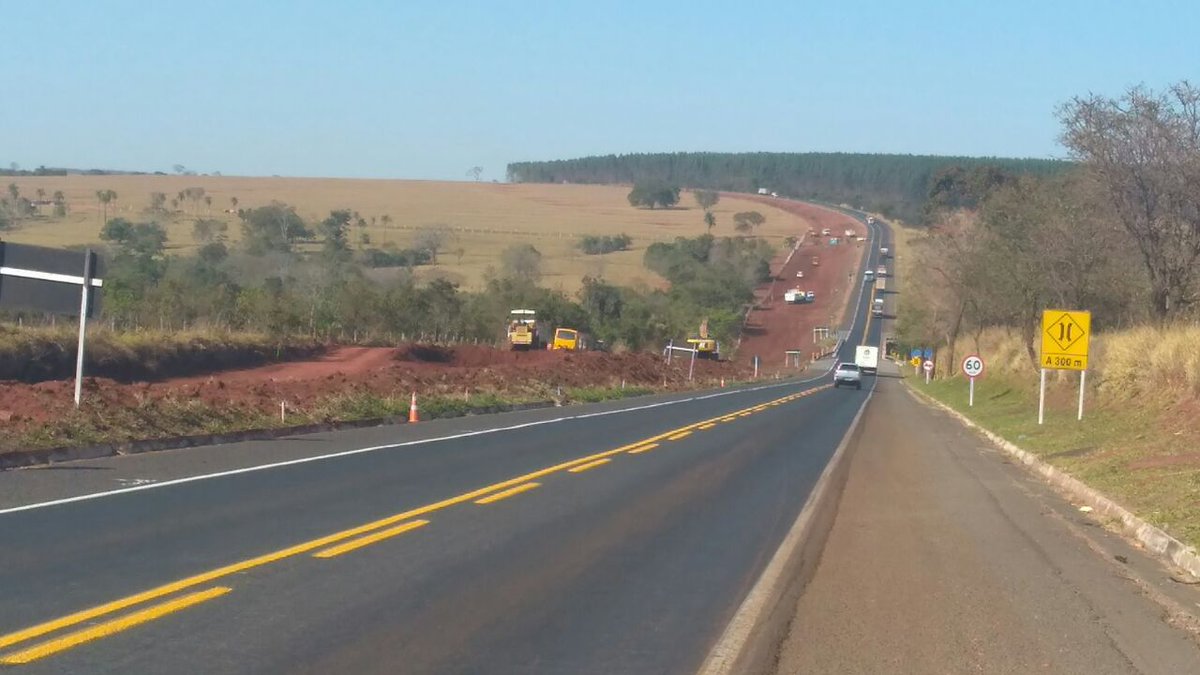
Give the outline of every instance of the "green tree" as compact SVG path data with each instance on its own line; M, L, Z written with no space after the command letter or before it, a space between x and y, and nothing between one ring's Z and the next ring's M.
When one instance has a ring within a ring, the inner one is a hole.
M151 192L150 197L150 202L149 211L152 213L165 213L166 209L167 197L165 193L161 192Z
M524 280L535 283L541 279L542 254L532 244L526 243L510 245L501 254L500 259L504 271L502 277Z
M1200 300L1200 99L1200 89L1185 81L1158 93L1139 85L1128 90L1119 100L1097 95L1074 99L1058 111L1064 128L1062 141L1076 159L1080 160L1101 188L1108 204L1126 231L1136 241L1151 282L1150 305L1157 320L1166 323Z
M696 202L701 209L707 212L711 210L720 200L720 196L718 192L714 190L701 189L693 191L693 196Z
M432 263L437 265L438 254L450 241L453 234L449 226L441 223L419 227L415 232L413 238L413 249L428 252Z
M706 226L706 230L709 234L716 225L716 220L715 216L712 211L706 211L704 215L704 221Z
M342 209L331 211L329 216L318 225L318 231L322 238L323 244L322 252L326 259L333 261L347 261L350 256L350 250L348 242L349 229L352 218L351 211Z
M53 212L55 217L64 218L67 214L67 204L64 193L60 190L54 192L52 198L54 206Z
M760 212L754 211L738 212L733 217L737 232L751 234L756 226L757 227L765 223L767 219Z
M290 253L297 241L311 237L312 233L293 207L281 202L274 201L266 206L243 210L238 214L242 221L243 241L246 251L252 255L260 256L273 251Z
M118 196L116 192L110 189L98 190L96 193L97 198L102 206L102 221L103 225L107 225L108 221L107 216L107 209L109 204L117 200Z
M193 223L192 235L194 240L201 245L225 241L228 225L225 221L214 219L202 219L198 218Z
M680 192L680 187L660 181L648 181L635 184L628 196L629 203L633 206L651 208L661 207L665 208L673 206L678 203Z

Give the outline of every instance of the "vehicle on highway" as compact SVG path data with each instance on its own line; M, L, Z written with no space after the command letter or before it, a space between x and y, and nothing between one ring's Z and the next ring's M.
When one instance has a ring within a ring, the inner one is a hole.
M812 266L819 266L819 258L815 256L811 258L811 262Z
M806 300L809 302L813 302L815 299L815 292L811 290L805 292Z
M875 277L873 270L867 269L864 274L865 280L868 284L873 281Z
M856 351L855 362L864 374L874 374L877 372L879 352L878 346L861 345L856 347Z
M887 247L881 247L880 250L880 254L882 258L887 258L889 255L889 248Z
M881 277L887 276L887 270L886 266L881 265L876 268L876 274Z
M804 278L804 274L803 270L800 270L796 272L796 278Z
M844 362L838 364L834 372L834 385L836 389L843 385L855 387L857 389L861 389L861 371L858 365L854 363Z
M830 236L831 233L831 229L827 228L823 228L825 229L822 229L821 234L823 236Z
M873 302L871 312L874 317L882 317L884 308L884 302L883 298L875 298Z

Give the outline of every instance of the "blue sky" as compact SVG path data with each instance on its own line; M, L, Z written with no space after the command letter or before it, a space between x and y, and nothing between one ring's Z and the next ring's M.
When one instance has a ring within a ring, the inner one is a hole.
M1061 157L1054 109L1072 96L1092 92L1115 94L1139 82L1159 88L1182 79L1200 80L1200 2L958 2L927 0L896 2L504 2L225 2L4 2L6 82L0 95L0 163L170 171L173 164L224 174L463 179L470 166L484 166L484 179L502 179L508 161L644 151L835 151Z

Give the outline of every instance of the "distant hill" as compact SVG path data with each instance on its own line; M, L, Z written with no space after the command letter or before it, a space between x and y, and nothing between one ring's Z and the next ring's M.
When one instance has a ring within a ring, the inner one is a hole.
M507 165L508 180L520 183L558 183L625 184L654 179L667 181L688 188L706 188L750 193L763 188L783 196L851 204L912 222L918 222L931 179L938 171L953 166L970 167L992 165L1014 173L1050 175L1066 171L1073 164L1061 160L919 155L830 153L689 153L685 152L596 156L562 160L517 162Z

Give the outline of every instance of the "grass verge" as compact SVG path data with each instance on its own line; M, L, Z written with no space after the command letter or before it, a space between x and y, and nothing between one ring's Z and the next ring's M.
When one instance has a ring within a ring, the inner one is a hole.
M296 426L317 423L346 422L394 417L406 418L411 400L407 395L382 396L362 391L331 396L306 409L288 408L285 415L267 414L236 405L211 405L195 399L173 398L141 402L129 407L100 407L87 405L55 421L24 432L0 438L0 452L92 445ZM465 396L436 395L422 397L419 402L421 418L425 420L509 411L520 405L541 402L555 402L564 405L615 400L654 393L658 389L645 387L588 387L565 389L556 398L520 393L482 393Z
M1037 384L1034 378L997 373L976 381L975 407L968 407L968 383L959 377L936 380L929 385L909 377L907 382L995 433L1102 492L1189 545L1200 548L1200 429L1196 428L1192 403L1165 394L1121 401L1102 399L1085 403L1084 420L1076 421L1076 389L1064 382L1048 388L1045 425L1037 425Z

